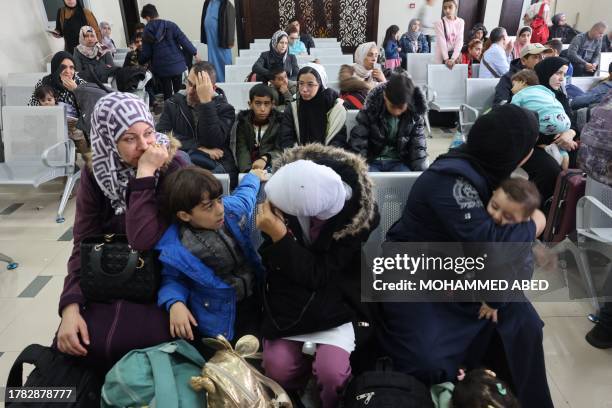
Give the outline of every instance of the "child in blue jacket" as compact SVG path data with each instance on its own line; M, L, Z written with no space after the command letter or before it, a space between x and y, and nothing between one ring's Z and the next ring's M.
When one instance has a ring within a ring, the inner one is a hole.
M253 215L260 183L266 173L262 170L253 170L245 176L231 196L223 196L221 183L207 170L196 167L188 167L173 173L165 181L161 208L164 214L173 222L160 240L156 248L160 251L160 260L163 264L161 289L158 294L158 305L169 311L171 336L194 340L192 325L196 326L201 336L214 337L220 334L230 340L246 334L258 335L261 311L257 287L263 278L263 268L250 237Z
M399 32L399 27L396 25L391 25L386 31L385 38L383 42L383 46L385 53L385 63L384 67L392 70L401 65L401 60L400 53L401 49L398 42L400 37Z
M523 69L512 76L511 80L513 85L512 90L513 95L511 103L535 112L538 114L539 122L539 129L540 133L548 135L555 135L569 130L571 126L571 121L562 105L551 90L539 84L539 80L535 72L529 69ZM541 146L558 162L561 167L565 170L569 167L569 156L567 152L554 144Z

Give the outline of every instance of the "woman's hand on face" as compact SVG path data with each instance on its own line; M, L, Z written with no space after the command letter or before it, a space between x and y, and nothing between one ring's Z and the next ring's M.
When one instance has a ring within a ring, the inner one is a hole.
M558 146L568 151L572 151L576 149L578 145L573 139L576 135L575 131L571 129L570 129L558 135L558 136L554 141Z
M506 45L506 51L508 54L513 51L514 45L514 40L509 40L507 44Z
M375 68L375 69L372 70L372 74L373 78L377 80L379 82L386 82L386 78L383 73L380 69Z
M64 78L66 77L61 77L62 83L64 87L65 88L69 91L74 91L77 87L77 85L74 79Z
M167 161L169 157L169 154L166 146L158 144L149 145L149 146L141 156L138 161L137 178L153 176L157 170L161 168Z
M283 238L287 234L287 229L284 223L284 218L281 211L275 208L273 208L270 202L266 200L265 202L257 206L256 223L256 227L263 232L270 236L273 242L277 242Z
M86 346L90 344L90 343L87 325L80 313L78 304L74 303L67 306L62 310L62 319L57 334L57 345L60 352L76 356L87 356L87 350L81 342L80 338Z

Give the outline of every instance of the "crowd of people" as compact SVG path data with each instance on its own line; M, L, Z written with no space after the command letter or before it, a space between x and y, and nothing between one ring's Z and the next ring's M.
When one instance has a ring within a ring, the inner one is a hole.
M325 68L315 61L299 66L297 56L308 55L317 42L294 21L271 37L269 50L262 53L252 67L256 82L249 92L248 108L237 112L223 93L224 72L234 45L235 10L228 0L205 0L202 13L202 42L208 44L208 62L201 60L194 46L176 24L160 17L154 5L146 4L140 14L147 24L136 28L123 68L112 65L116 49L109 23L100 22L76 0L66 0L58 11L56 35L65 39L65 50L53 55L50 73L36 84L30 105L64 105L70 121L69 135L85 160L76 200L74 246L59 304L61 322L52 345L61 352L81 357L102 375L129 351L181 338L198 345L200 338L221 335L232 341L251 333L263 339L263 372L297 397L313 375L323 408L336 407L350 377L371 369L377 357L390 355L397 369L432 387L433 396L450 392L454 407L493 406L552 407L544 362L542 321L529 301L502 304L466 303L364 303L360 301L361 249L381 221L368 172L420 171L401 216L385 236L388 242L534 242L543 230L558 174L578 165L579 131L574 110L599 105L612 110L612 72L588 93L572 88L569 77L594 76L612 35L602 21L583 34L569 26L563 13L551 16L547 0L531 5L513 42L504 27L472 26L466 39L456 0L444 0L441 11L429 0L403 34L397 24L388 28L381 46L368 41L355 48L354 63L341 66L338 91L331 88ZM476 121L463 144L429 163L425 130L428 100L405 70L408 53L433 53L433 61L452 70L456 64L480 65L479 78L498 78L493 109ZM134 251L159 250L162 280L156 302L138 303L123 299L89 300L81 289L81 242L101 234L123 234ZM91 114L91 132L85 133L74 125L82 113L74 93L83 82L105 82L119 70L138 67L151 71L157 80L150 94L163 93L163 109L158 121L140 97L116 91L100 98ZM612 347L611 305L604 306L601 321L586 338L595 347ZM266 239L258 249L251 240L250 220L255 212L256 227ZM227 197L214 174L229 174L232 194ZM354 128L346 130L347 109L359 110ZM509 176L521 166L531 181L513 181ZM533 268L532 256L524 256L515 268ZM316 343L314 359L301 352L306 343ZM603 120L591 125L609 133L612 122ZM368 339L354 322L368 322ZM486 364L500 372L474 370Z

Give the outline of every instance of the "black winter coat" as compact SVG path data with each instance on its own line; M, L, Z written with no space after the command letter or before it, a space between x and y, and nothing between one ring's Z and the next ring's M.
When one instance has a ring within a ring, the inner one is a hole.
M326 147L317 143L284 151L279 161L275 162L275 168L302 159L331 167L352 189L352 197L338 214L327 221L316 240L308 248L304 243L300 225L296 217L286 216L290 232L276 244L267 239L259 250L267 272L265 290L265 312L262 334L267 339L274 339L286 336L305 334L330 329L355 320L369 319L367 305L360 302L361 245L366 242L370 234L378 225L379 219L372 192L372 185L367 175L367 166L362 159L342 149Z
M383 151L387 137L383 117L385 113L384 92L387 84L381 84L372 90L367 97L364 109L359 112L356 118L357 124L351 131L349 141L350 149L366 158L368 162L375 160ZM419 87L414 88L412 106L400 118L397 141L397 148L401 161L413 171L421 171L427 169L426 137L424 131L424 115L428 112L425 98Z
M236 170L236 165L230 147L230 132L235 119L234 107L228 103L226 98L221 89L217 88L218 96L214 97L210 103L197 105L196 112L198 116L197 127L191 110L188 105L186 96L178 92L165 102L162 114L156 127L158 132L168 132L172 131L174 135L182 144L181 149L188 152L199 147L212 148L218 148L224 150L224 155L220 162L230 174Z
M256 75L256 81L261 82L267 82L269 79L269 71L273 65L270 54L271 51L264 51L260 56L253 66L252 70ZM296 81L299 70L296 55L288 54L284 62L284 67L289 80Z
M509 71L500 77L498 84L496 85L493 106L499 106L504 100L506 103L510 103L513 95L511 91L512 87L512 83L511 79L514 74L525 68L519 57L511 62Z

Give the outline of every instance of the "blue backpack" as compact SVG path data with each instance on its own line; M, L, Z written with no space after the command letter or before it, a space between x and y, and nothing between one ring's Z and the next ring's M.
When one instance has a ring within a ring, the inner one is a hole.
M204 359L194 347L184 340L178 340L173 342L165 343L149 348L131 351L118 361L108 373L102 391L101 408L153 406L167 408L191 407L206 408L206 396L204 392L196 392L190 385L191 376L199 376L205 363Z

